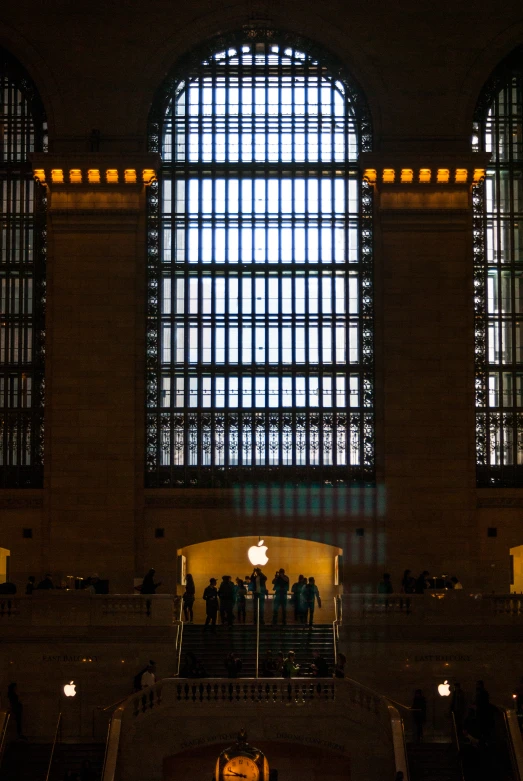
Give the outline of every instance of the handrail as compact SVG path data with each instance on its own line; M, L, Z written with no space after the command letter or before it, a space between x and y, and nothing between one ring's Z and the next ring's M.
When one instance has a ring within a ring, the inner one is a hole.
M183 638L183 633L184 623L182 619L183 611L183 601L181 598L180 603L180 610L178 619L177 630L177 649L176 667L174 675L179 677L180 671L181 661L181 657Z
M261 594L255 594L254 597L257 602L255 602L256 614L256 659L255 678L259 678L259 657L260 635L260 604Z
M60 728L62 715L60 711L58 716L54 738L52 746L51 751L46 777L45 781L49 781L49 778L53 759L56 745Z
M126 695L126 696L105 707L101 706L97 706L97 710L104 712L113 708L114 708L119 705L127 699L128 695Z
M385 694L383 694L365 685L360 682L350 678L346 676L344 680L348 680L353 683L373 694L373 695L386 700L391 703L411 712L414 712L420 709L413 708L402 703Z
M108 730L102 775L102 781L114 781L115 777L123 714L125 708L125 704L120 704L112 716L109 723Z
M404 725L399 713L395 707L391 704L387 705L391 726L394 756L396 773L402 772L404 781L409 781L409 770L405 737Z
M6 710L1 710L0 713L0 765L1 765L7 730L10 718L10 712Z
M500 708L503 716L508 739L511 762L516 775L516 781L522 781L523 777L523 741L516 711Z
M452 737L455 744L458 756L460 772L461 777L461 781L465 781L464 771L463 766L462 757L461 746L457 729L457 726L454 712L451 710L452 730Z

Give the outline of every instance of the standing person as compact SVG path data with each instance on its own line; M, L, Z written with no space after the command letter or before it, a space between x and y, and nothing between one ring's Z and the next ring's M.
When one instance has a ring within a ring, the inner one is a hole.
M306 583L306 579L301 573L298 578L298 581L293 584L291 588L292 599L291 599L294 609L294 613L295 623L299 623L301 619L301 615L303 611L300 611L301 604L303 600L303 590Z
M283 666L285 661L283 651L278 651L275 662L275 668L274 673L275 677L279 677L283 676Z
M163 583L154 581L155 571L152 567L144 577L140 589L140 593L143 595L154 595L158 587Z
M254 602L253 621L256 624L258 617L258 609L259 611L259 620L260 624L264 624L264 617L265 601L267 593L266 583L267 577L258 566L253 571L251 578L249 589L252 590Z
M321 607L321 598L317 586L316 586L314 577L309 577L308 582L304 588L304 594L306 606L306 612L305 617L307 622L307 614L308 616L308 624L312 628L314 616L315 604L316 600L320 609Z
M193 576L187 573L186 578L185 591L182 598L183 602L183 612L185 621L191 624L193 623L193 607L195 599L195 586Z
M459 682L455 682L453 686L452 696L449 711L454 717L458 736L462 735L464 721L466 716L466 698Z
M336 664L335 666L334 677L339 678L344 678L345 674L346 656L342 653L338 653L337 658Z
M237 617L238 623L242 623L245 624L246 618L246 603L247 589L242 579L238 577L236 579L236 595Z
M321 655L318 650L313 650L313 661L311 665L311 670L314 677L319 678L329 677L329 669L326 660Z
M493 724L489 693L485 688L483 680L478 680L476 684L475 702L476 710L476 718L479 734L479 738L483 743L487 740L491 731Z
M155 661L151 659L146 666L139 671L134 677L133 688L135 692L140 691L142 687L142 682L141 684L143 674L150 668L154 671L156 669L156 665Z
M33 576L29 576L28 579L26 586L25 593L27 595L32 595L33 591L35 587L35 577Z
M417 578L415 584L415 594L423 594L424 592L429 586L428 577L429 579L430 573L425 569Z
M15 719L18 739L26 739L23 733L22 723L23 711L23 707L18 696L17 689L17 684L14 682L8 685L7 697L10 705L11 712Z
M281 568L276 573L272 582L274 589L273 615L272 620L273 625L276 625L278 616L278 612L281 606L282 616L282 624L286 626L287 597L289 589L289 578L285 573L285 569Z
M277 669L277 661L272 657L272 652L269 648L266 652L265 658L262 663L262 677L274 677L276 673Z
M143 689L154 685L156 681L155 672L155 668L153 664L149 663L146 668L141 677L141 689Z
M299 665L296 664L295 659L295 655L294 651L288 651L288 657L284 661L282 670L282 674L284 678L291 678L296 677L299 671Z
M378 593L383 594L390 594L394 592L393 587L391 581L391 575L388 573L384 573L381 581L378 586Z
M426 720L426 699L423 694L421 689L417 689L415 692L411 708L413 713L414 733L414 738L416 743L421 743L423 739L423 726Z
M216 587L217 582L215 578L210 578L209 586L206 587L203 593L203 598L206 605L206 619L204 628L205 630L211 622L212 626L211 632L216 633L216 620L218 609L218 591Z
M411 575L411 570L409 569L404 570L404 571L401 583L401 593L410 594L415 594L416 579Z
M220 602L220 614L222 624L232 628L234 617L233 611L234 605L234 586L229 575L224 575L222 578L222 582L218 590L218 594Z
M236 652L230 652L225 660L225 665L227 672L227 678L237 678L241 672L242 666L242 660Z
M39 590L49 590L55 588L52 579L51 574L47 573L42 581L40 581L36 587Z

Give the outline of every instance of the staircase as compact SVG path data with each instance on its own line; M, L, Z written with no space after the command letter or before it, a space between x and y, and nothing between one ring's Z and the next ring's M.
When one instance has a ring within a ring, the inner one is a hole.
M243 663L241 677L256 677L256 626L247 624L230 627L217 626L215 635L210 630L204 631L202 626L185 624L183 629L182 652L181 658L183 667L184 655L190 650L203 665L209 677L227 677L224 660L231 651L238 652ZM300 666L300 674L307 675L313 659L313 651L318 650L332 670L334 666L334 655L332 625L328 624L310 627L298 625L277 626L267 625L260 626L260 638L259 669L261 674L262 663L267 650L271 650L274 658L280 650L286 657L289 650L295 650L296 661Z
M37 744L24 741L12 741L6 749L0 771L0 781L45 781L52 748L52 744ZM55 748L49 781L63 781L66 771L71 770L79 775L83 759L89 760L91 764L91 776L89 781L99 781L102 773L105 749L105 745L96 743L91 744L85 743L78 744L58 743Z
M407 750L410 773L410 781L462 781L462 776L458 753L452 743L425 743L415 744L411 743L407 745Z

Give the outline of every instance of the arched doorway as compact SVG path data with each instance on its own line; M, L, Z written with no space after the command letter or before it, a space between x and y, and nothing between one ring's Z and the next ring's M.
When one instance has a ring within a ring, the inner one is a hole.
M289 577L291 585L298 579L298 575L314 576L322 601L322 606L317 615L317 623L331 623L334 619L334 597L341 592L339 566L342 551L339 547L314 541L287 537L266 536L262 537L243 536L208 541L187 546L178 551L179 557L178 586L183 589L185 573L191 573L196 584L195 622L199 623L203 620L205 611L201 597L210 577L215 577L220 583L222 575L231 575L234 581L237 577L244 578L252 573L254 564L249 560L249 551L253 559L253 548L265 549L267 562L263 564L264 559L260 559L260 565L267 577L267 589L271 591L271 583L277 569L283 567ZM263 540L263 548L258 544Z

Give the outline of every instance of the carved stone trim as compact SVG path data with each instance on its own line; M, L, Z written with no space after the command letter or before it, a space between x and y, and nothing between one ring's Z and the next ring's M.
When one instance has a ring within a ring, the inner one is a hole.
M477 508L523 508L523 497L479 497L477 500Z
M20 492L13 493L4 491L0 491L0 508L5 509L39 509L43 507L44 499L43 495L30 495Z
M234 505L233 497L207 497L193 496L189 495L183 497L179 496L175 497L165 496L166 497L151 496L145 497L145 503L146 507L156 509L166 509L170 508L177 509L231 509Z

